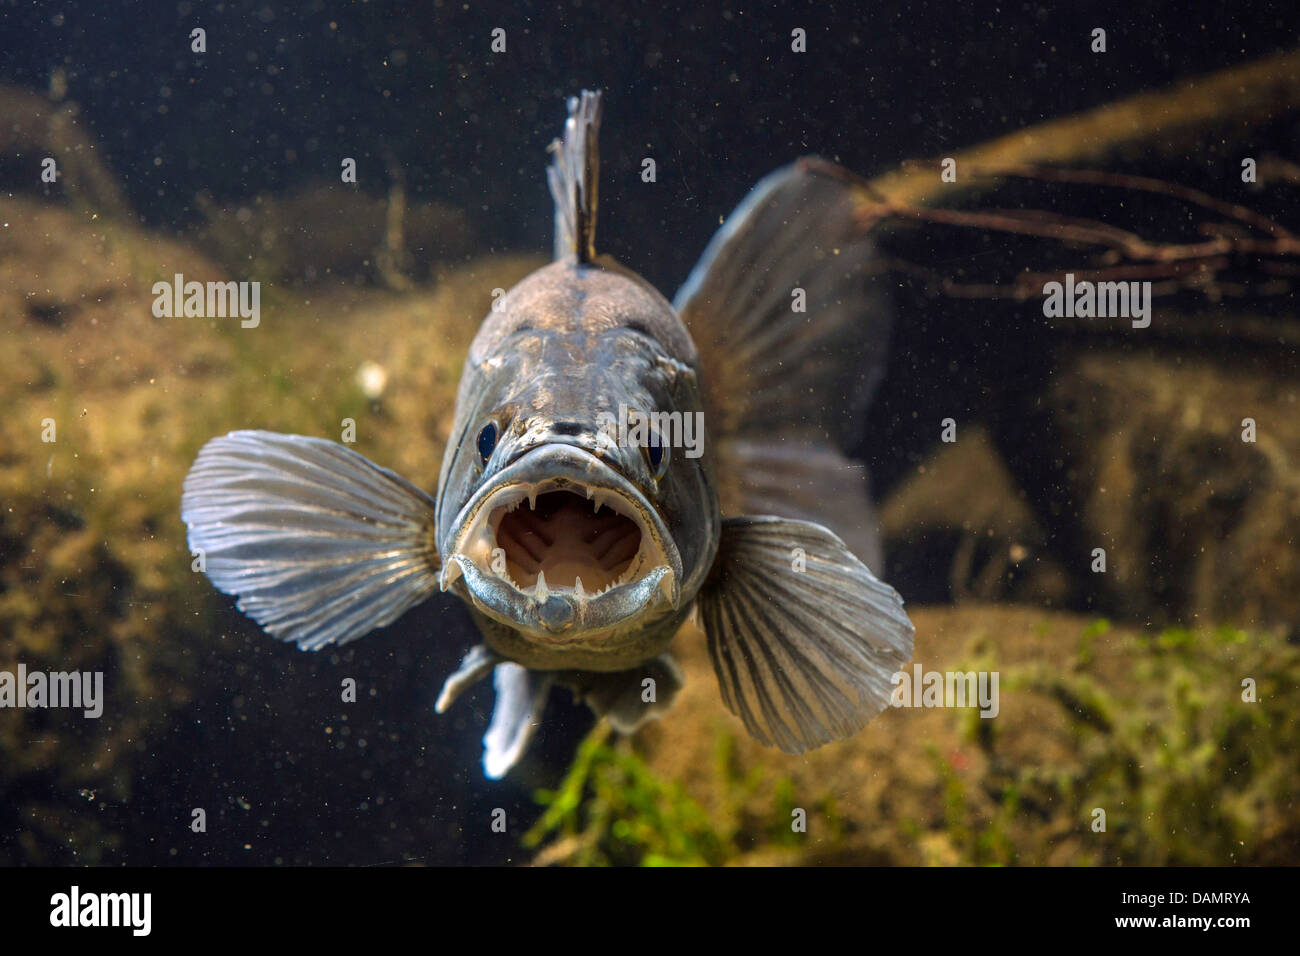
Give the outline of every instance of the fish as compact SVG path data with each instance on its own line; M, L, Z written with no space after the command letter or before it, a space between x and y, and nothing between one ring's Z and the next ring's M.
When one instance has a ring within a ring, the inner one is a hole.
M890 325L888 303L866 275L874 254L863 223L861 181L834 163L807 156L763 178L720 227L671 303L643 277L596 250L601 94L586 90L568 101L563 136L552 143L547 179L554 206L553 259L498 298L468 350L435 496L341 444L313 436L238 430L204 444L184 480L180 518L211 582L270 635L308 650L343 645L393 622L413 606L448 592L465 603L481 637L445 682L433 708L439 714L490 674L496 697L483 742L484 776L502 779L525 755L553 689L563 687L621 734L667 714L685 679L671 647L680 634L703 635L722 701L758 742L795 754L857 734L889 704L894 676L912 658L914 629L898 593L869 569L881 565L881 543L865 465L848 457L885 366Z

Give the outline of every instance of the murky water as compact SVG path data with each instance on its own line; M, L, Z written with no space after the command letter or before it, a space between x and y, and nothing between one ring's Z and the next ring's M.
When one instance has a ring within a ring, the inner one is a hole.
M771 12L687 5L640 13L603 5L337 5L316 3L0 6L0 397L0 668L100 673L103 711L0 709L0 863L456 864L531 860L517 839L540 814L536 790L558 786L593 717L559 693L528 759L507 781L485 781L479 762L493 691L483 684L444 717L432 713L438 687L477 635L462 603L437 597L360 642L310 655L272 641L192 569L179 516L180 482L201 443L232 428L266 428L335 438L353 420L358 451L433 490L467 341L494 297L551 255L552 210L543 172L569 94L603 89L600 247L672 297L722 220L762 176L802 155L822 155L867 178L947 157L997 137L1294 48L1300 11L1284 3L1155 12L1124 4L1046 7L940 3L820 4ZM1017 625L1016 654L1049 664L1099 616L1131 630L1209 624L1277 635L1255 663L1292 674L1297 466L1294 250L1266 259L1231 251L1214 266L1219 292L1158 290L1150 336L1133 326L1045 323L1042 300L937 295L918 270L886 272L894 321L886 378L849 451L867 464L883 520L887 578L912 606L936 608L917 633L917 660L942 670L978 654L955 633L999 643L979 609L1077 614L1065 623ZM1272 90L1273 105L1204 118L1166 136L1133 136L1103 157L1064 148L1065 165L1160 178L1296 227L1296 97ZM1099 263L1089 248L985 229L893 222L880 232L881 254L968 284ZM1101 186L1035 181L961 195L954 208L1043 208L1175 243L1228 214ZM648 730L641 758L668 780L713 759L717 726L735 737L702 656L688 671L710 694ZM834 780L850 837L819 835L806 851L870 862L957 862L853 842L865 825L896 826L859 777ZM156 282L259 282L259 300L224 318L159 314ZM742 752L743 768L768 767L764 794L790 783L807 803L829 772L814 760ZM1295 863L1296 816L1269 793L1270 819L1287 837L1269 851L1248 840L1250 861ZM1015 861L1083 862L1093 850L1017 833ZM939 776L912 778L907 815L927 820ZM783 845L753 827L729 838L734 855ZM1242 180L1244 157L1275 178L1258 188ZM979 746L963 738L943 758L960 766ZM1178 845L1163 862L1207 862ZM910 738L904 765L934 736ZM706 804L718 782L690 792ZM1012 707L1012 727L1035 721Z

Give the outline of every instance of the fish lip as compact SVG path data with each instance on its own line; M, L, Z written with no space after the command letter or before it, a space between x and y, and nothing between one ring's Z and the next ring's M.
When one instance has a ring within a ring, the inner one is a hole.
M568 643L596 630L611 628L654 603L657 594L662 595L675 611L680 606L683 571L680 554L664 521L639 488L617 470L583 448L564 444L549 444L526 452L481 487L459 511L452 526L458 529L445 548L440 587L445 592L462 577L472 603L492 619L547 643ZM544 609L536 594L523 591L508 578L492 573L471 552L485 548L485 535L494 536L495 530L487 527L495 508L528 494L540 495L556 489L585 493L589 499L598 494L606 505L637 523L642 535L642 550L637 553L655 562L651 570L634 580L615 585L606 591L580 599L570 588L552 588ZM532 609L536 614L521 614Z

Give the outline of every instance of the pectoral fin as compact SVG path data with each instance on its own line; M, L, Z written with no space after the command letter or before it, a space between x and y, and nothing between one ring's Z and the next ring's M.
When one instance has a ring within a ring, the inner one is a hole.
M818 524L772 517L749 517L724 520L719 556L697 600L713 664L725 704L760 742L796 754L857 732L889 703L893 675L911 658L914 632L897 593L850 553L840 539Z
M185 479L181 508L191 550L201 553L205 572L219 590L238 597L238 607L273 636L309 649L348 642L395 620L408 609L437 592L438 557L433 542L434 500L409 482L335 442L263 431L237 431L206 443Z

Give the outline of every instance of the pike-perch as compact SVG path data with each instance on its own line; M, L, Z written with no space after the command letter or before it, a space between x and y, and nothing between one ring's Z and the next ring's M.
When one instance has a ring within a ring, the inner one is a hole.
M309 649L346 643L392 621L441 589L465 600L483 636L445 683L436 706L440 713L473 683L492 672L498 698L484 742L486 775L499 778L521 757L555 685L565 686L626 733L667 709L683 680L669 648L688 615L697 611L724 702L761 742L795 753L856 733L889 702L892 676L911 658L913 630L896 592L872 573L881 552L864 469L841 450L861 436L863 411L883 368L889 315L863 273L872 252L857 218L854 177L824 160L804 159L765 178L724 223L672 304L639 276L595 251L600 97L588 91L573 100L547 176L555 205L554 261L510 289L484 321L467 357L436 497L334 441L262 431L237 431L207 443L187 475L181 506L191 548L204 553L208 577L271 635ZM698 421L692 448L682 439Z

